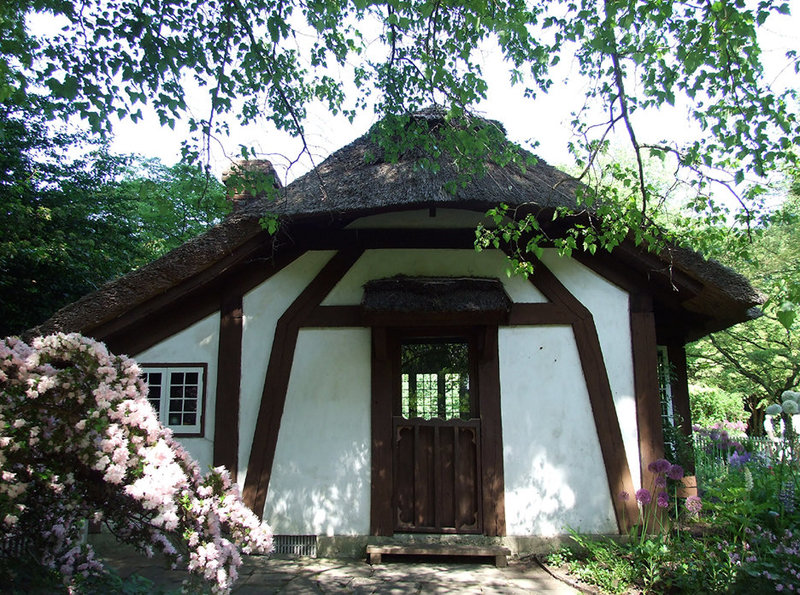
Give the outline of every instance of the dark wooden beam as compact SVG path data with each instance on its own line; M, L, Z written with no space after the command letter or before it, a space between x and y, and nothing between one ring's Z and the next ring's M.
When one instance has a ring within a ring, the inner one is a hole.
M545 303L513 303L509 314L507 324L511 326L539 325L554 324L572 324L577 318L575 314L561 304L547 302Z
M373 536L392 536L394 531L393 504L393 470L392 451L393 447L392 414L392 384L390 379L395 378L391 355L394 350L390 347L387 329L383 327L372 327L371 381L372 390L371 411L371 486L370 531Z
M620 427L601 347L592 315L569 291L543 263L537 260L534 264L534 273L530 280L548 299L572 312L576 319L572 324L573 331L589 397L596 429L605 466L610 494L620 532L625 533L630 522L638 518L638 505L633 497L623 501L619 496L621 492L634 493L634 487Z
M243 500L258 516L262 516L267 494L278 437L299 330L305 320L314 310L361 255L364 251L357 249L347 249L339 252L330 260L278 320L273 341L253 439L243 493Z
M498 326L486 326L481 329L480 346L478 357L478 394L480 398L482 477L484 534L490 536L504 536L506 532L504 494L503 440L501 414L501 392L499 370Z
M370 326L364 322L364 318L361 306L355 305L347 305L343 306L317 306L306 316L302 322L302 327L317 327L321 328L330 327L357 327Z
M240 293L236 292L223 298L220 308L220 329L218 353L213 461L214 467L224 465L228 469L235 481L238 467L239 425L240 393L243 323L243 299Z
M378 311L363 311L363 319L366 325L371 326L403 327L416 326L440 326L444 325L461 326L495 324L505 324L508 316L506 311L455 312L400 312Z
M342 246L358 247L362 249L416 248L439 249L474 249L475 233L473 229L421 229L417 228L401 229L322 229L298 225L291 230L297 245L307 250L315 250L336 249Z
M647 468L650 463L664 457L664 445L659 388L655 321L652 309L652 299L647 294L631 294L630 299L630 323L634 373L634 386L637 420L641 478L642 486L646 485L651 474Z

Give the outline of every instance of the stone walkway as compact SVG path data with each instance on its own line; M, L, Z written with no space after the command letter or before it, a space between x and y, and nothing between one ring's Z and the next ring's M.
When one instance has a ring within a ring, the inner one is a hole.
M564 595L580 592L551 576L533 560L510 560L507 568L496 568L491 563L459 562L430 558L408 562L398 558L372 567L364 561L328 559L276 559L254 556L246 558L233 593L240 595L271 594L331 594L335 593L378 594L418 594L455 593L478 594L516 594L541 593L551 595ZM167 570L156 561L147 559L124 547L98 548L98 553L125 578L135 572L153 581L157 587L165 591L179 590L185 573Z

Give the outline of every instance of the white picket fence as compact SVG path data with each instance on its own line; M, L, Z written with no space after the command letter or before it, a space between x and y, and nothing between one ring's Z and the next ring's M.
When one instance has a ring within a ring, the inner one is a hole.
M797 444L793 450L789 444L766 437L744 437L732 439L742 445L752 458L759 458L766 461L779 460L786 456L797 456ZM694 444L697 455L723 463L727 462L729 454L734 450L729 447L721 448L719 440L714 440L708 436L694 433Z

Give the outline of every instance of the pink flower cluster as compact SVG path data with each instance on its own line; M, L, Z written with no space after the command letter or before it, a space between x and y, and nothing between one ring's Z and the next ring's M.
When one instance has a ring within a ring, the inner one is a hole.
M103 344L76 334L59 334L35 339L30 346L14 337L0 342L0 540L27 539L39 554L41 563L61 573L68 585L102 569L87 546L79 546L82 526L86 519L103 520L120 540L133 544L146 553L161 552L176 565L184 560L193 575L211 582L214 592L229 592L241 563L240 549L246 553L269 553L272 549L272 532L243 503L226 469L217 467L204 475L168 430L162 427L148 402L138 366L132 359L111 355Z

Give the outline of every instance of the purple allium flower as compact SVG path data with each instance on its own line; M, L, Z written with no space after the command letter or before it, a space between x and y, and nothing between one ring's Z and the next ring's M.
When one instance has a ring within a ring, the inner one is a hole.
M651 502L652 498L651 494L649 490L645 488L640 488L642 489L637 490L635 494L636 500L641 504L645 506Z
M630 499L630 495L628 492L623 490L619 495L619 499L622 501L627 501Z
M648 470L656 474L664 473L668 471L671 465L666 459L659 459L652 462L648 465Z
M666 479L663 475L660 475L656 477L655 483L655 487L658 488L665 488L667 484Z
M693 514L698 514L702 509L702 499L698 496L689 496L686 500L685 504L687 511Z
M742 466L750 460L750 453L744 452L740 454L736 452L732 453L728 458L728 463L733 467L738 467Z
M660 491L657 497L657 506L661 508L666 508L669 506L668 495L666 491Z
M673 480L681 480L684 476L684 472L683 468L679 465L671 465L666 472L668 477Z

